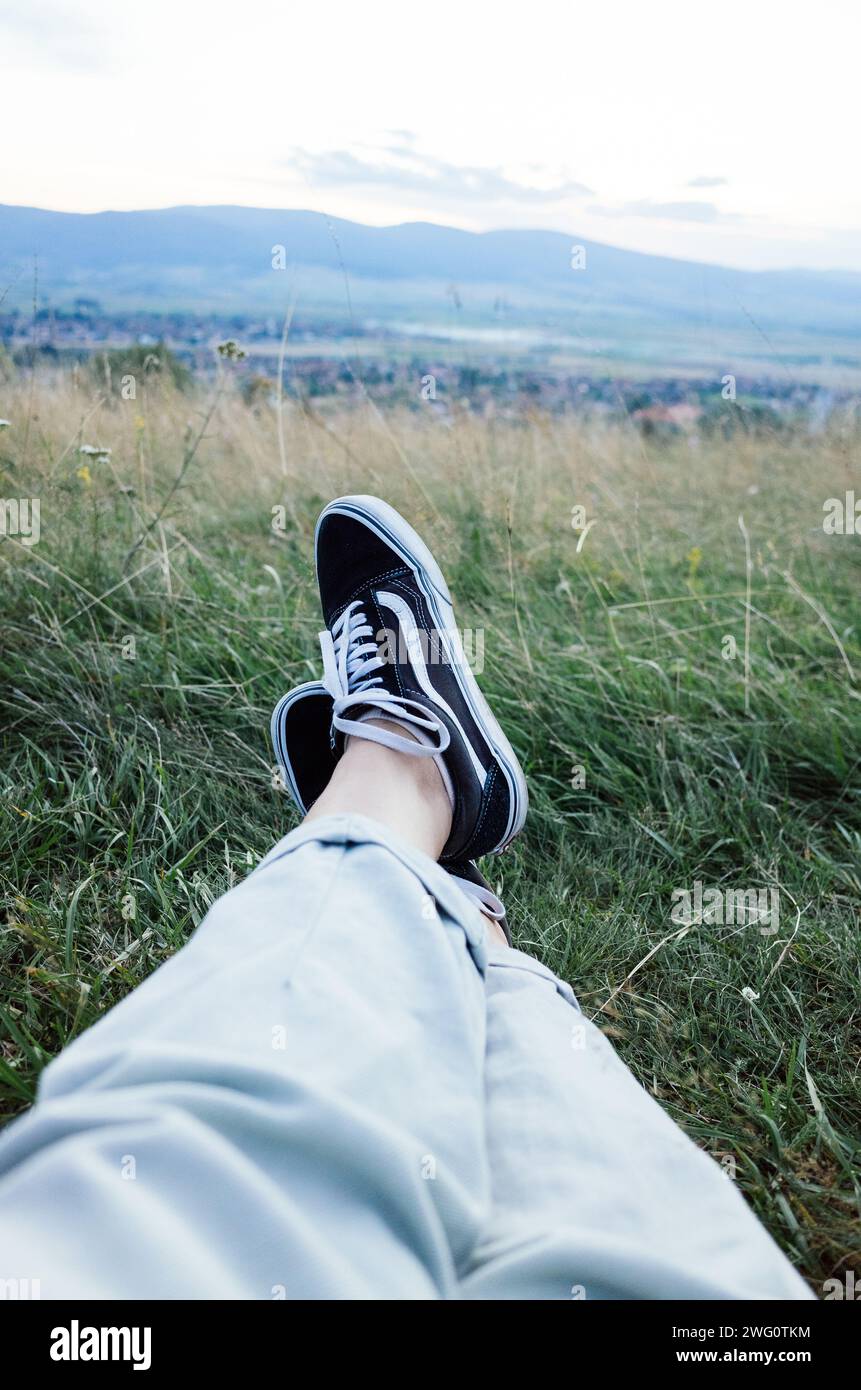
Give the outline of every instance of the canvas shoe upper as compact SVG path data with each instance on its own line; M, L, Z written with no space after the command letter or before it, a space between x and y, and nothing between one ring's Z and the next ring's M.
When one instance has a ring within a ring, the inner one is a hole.
M318 520L315 541L317 575L326 628L321 635L325 686L333 701L330 734L333 753L338 756L348 735L371 739L413 756L441 756L454 792L452 829L440 862L467 860L503 850L523 827L528 801L525 780L514 752L481 693L465 655L446 582L431 553L411 526L388 503L370 496L346 496L329 503ZM405 732L396 734L367 721L374 716L400 724Z

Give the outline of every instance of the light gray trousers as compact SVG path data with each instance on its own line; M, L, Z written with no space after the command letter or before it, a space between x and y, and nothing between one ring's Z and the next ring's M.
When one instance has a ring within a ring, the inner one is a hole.
M485 944L483 919L443 870L374 821L339 815L303 827L284 838L249 878L217 902L188 945L64 1052L42 1075L37 1104L0 1137L0 1280L38 1280L42 1298L462 1298L493 1299L807 1297L807 1289L718 1166L691 1143L631 1076L597 1028L582 1017L570 989L530 956Z

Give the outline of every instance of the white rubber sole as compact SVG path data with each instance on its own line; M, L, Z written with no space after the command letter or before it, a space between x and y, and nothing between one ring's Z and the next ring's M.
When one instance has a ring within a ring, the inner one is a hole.
M315 568L319 528L324 518L334 513L357 518L367 525L399 554L413 572L435 618L438 630L444 636L453 673L476 722L481 729L506 780L509 792L509 821L503 838L493 852L498 854L513 840L523 827L528 809L528 790L518 759L482 693L468 664L454 617L453 604L446 581L432 553L415 530L392 506L381 499L367 495L352 495L335 499L321 512L315 532Z
M304 683L282 696L274 708L270 722L270 738L276 758L276 765L286 777L288 785L287 789L298 809L303 816L307 814L309 808L304 805L287 753L286 746L281 742L280 727L282 713L298 700L302 699L312 690L316 693L327 693L321 682L313 681Z

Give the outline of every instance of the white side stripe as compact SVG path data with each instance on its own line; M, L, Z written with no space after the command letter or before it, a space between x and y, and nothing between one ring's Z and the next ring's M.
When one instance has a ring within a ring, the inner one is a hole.
M460 732L476 772L483 786L486 777L486 770L478 758L470 740L450 707L432 685L427 670L420 634L410 607L399 595L386 591L376 591L375 598L380 605L389 608L395 615L400 625L408 656L418 684L427 696L446 713Z

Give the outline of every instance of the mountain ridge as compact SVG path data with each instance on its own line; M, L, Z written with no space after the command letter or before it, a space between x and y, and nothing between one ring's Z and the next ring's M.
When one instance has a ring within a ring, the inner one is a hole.
M629 250L555 231L510 229L475 232L421 220L376 227L308 209L251 208L232 204L180 204L170 208L80 214L0 203L0 275L6 283L17 277L21 305L35 260L43 300L60 307L86 295L123 307L217 307L219 311L255 310L281 302L279 282L273 280L273 248L284 246L286 266L296 279L301 307L322 316L344 313L347 299L358 314L380 318L450 314L452 301L476 322L489 322L503 300L511 322L559 327L576 321L581 331L626 335L681 330L690 324L741 327L746 317L765 330L787 331L794 339L834 335L854 344L861 338L861 273L812 270L743 270ZM585 249L585 268L572 269L572 247Z

